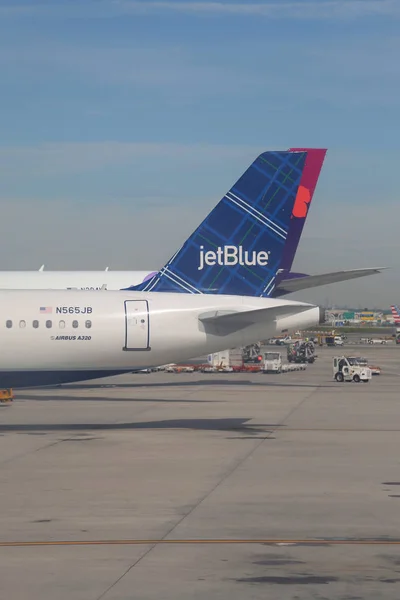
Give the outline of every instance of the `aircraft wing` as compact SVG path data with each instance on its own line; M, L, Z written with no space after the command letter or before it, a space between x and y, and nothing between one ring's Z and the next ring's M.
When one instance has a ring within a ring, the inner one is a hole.
M224 311L218 310L209 312L199 316L199 320L206 326L210 326L214 333L218 335L226 335L244 328L250 325L265 322L266 318L272 321L279 317L290 316L296 314L315 308L313 305L298 305L289 304L285 305L279 305L266 308L258 309L247 311L240 308L229 311Z
M283 280L280 281L277 287L282 293L291 293L332 283L335 283L362 277L379 273L387 267L382 268L366 268L362 269L346 270L318 275L304 276Z

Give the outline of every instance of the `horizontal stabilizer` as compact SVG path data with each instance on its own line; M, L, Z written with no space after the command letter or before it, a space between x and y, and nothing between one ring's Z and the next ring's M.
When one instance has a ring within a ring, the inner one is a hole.
M273 306L266 308L244 311L241 308L236 311L224 311L218 310L209 312L199 316L199 320L205 325L212 325L214 330L213 333L220 335L226 335L252 325L265 322L265 320L274 321L279 317L281 318L301 313L315 307L309 304L305 305L287 304Z
M387 267L381 268L370 268L347 270L323 274L307 276L283 280L279 282L278 288L281 293L282 294L295 292L328 284L341 282L379 273Z

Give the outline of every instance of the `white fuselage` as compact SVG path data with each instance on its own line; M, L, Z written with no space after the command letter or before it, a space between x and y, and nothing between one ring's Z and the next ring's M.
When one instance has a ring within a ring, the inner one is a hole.
M156 272L154 271L0 271L0 289L64 289L93 290L107 289L108 290L121 290L141 283L147 278Z
M291 330L316 325L319 320L319 308L302 303L262 298L164 293L71 291L43 290L23 291L5 290L0 292L0 327L1 335L0 358L0 387L19 387L76 381L180 361L232 347L237 347L280 334L284 329ZM229 333L217 331L199 319L202 315L220 311L240 312L273 307L286 305L291 316L265 318L261 322L244 325ZM296 309L304 311L296 314Z

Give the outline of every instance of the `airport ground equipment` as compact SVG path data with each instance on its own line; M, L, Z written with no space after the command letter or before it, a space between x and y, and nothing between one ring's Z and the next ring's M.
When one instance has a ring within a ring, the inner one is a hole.
M243 355L241 348L235 348L233 349L228 349L224 351L217 352L209 355L207 361L210 366L211 367L219 371L230 372L237 370L242 370L244 366Z
M350 381L354 381L355 383L364 382L370 382L372 375L370 367L360 365L354 357L339 356L341 357L333 357L333 377L337 382Z
M263 372L268 373L281 373L282 369L282 357L280 352L266 352L264 355L264 359Z
M385 345L387 344L387 340L383 338L369 338L368 343L370 344L377 345L375 344L381 345Z
M305 370L306 368L306 364L304 363L294 363L288 364L290 363L286 363L282 365L282 373L297 371Z
M380 375L381 373L381 368L378 366L369 364L369 363L366 357L362 357L358 356L359 357L350 357L353 359L361 366L368 367L371 371L372 376L375 375Z
M261 352L261 342L256 343L252 344L243 348L242 351L243 363L259 363L262 359L260 352Z
M288 335L282 338L277 338L276 343L276 345L288 345L292 343L293 341L292 337Z
M326 345L330 347L343 346L344 342L342 336L332 335L326 335L325 338Z
M14 394L12 389L10 388L6 389L1 389L0 392L0 403L5 403L12 402L14 398Z
M169 373L191 373L195 371L195 370L194 366L190 365L167 365L169 366L165 367L164 372Z
M328 346L340 346L344 345L347 341L347 336L343 334L337 335L334 330L330 331L313 331L309 330L304 332L304 336L306 336L313 341L317 345L322 346L325 344Z
M314 362L316 357L315 352L315 345L313 341L298 340L294 343L289 345L287 349L287 358L290 363L308 363L310 364Z
M280 352L266 352L264 355L264 362L262 370L263 373L277 373L277 374L290 372L304 370L306 369L306 363L282 363L282 356Z
M167 373L190 373L194 372L209 373L267 373L264 369L264 358L262 363L252 364L245 363L240 366L238 364L232 367L228 361L216 362L216 366L210 363L186 364L173 364L167 365L160 370L162 370ZM296 364L282 363L281 370L273 371L277 373L284 373L305 370L307 365L303 363Z

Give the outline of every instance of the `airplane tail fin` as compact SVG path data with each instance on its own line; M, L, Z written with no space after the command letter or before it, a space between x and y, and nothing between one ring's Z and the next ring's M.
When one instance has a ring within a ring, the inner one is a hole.
M142 291L152 291L225 294L268 297L273 292L277 273L280 267L291 224L292 213L303 173L307 156L307 151L270 151L260 155L256 159L189 238L160 271L148 280L128 289Z
M291 270L295 255L309 211L327 151L326 149L294 148L290 148L289 151L294 152L307 152L307 155L304 168L297 193L288 232L287 242L284 248L280 269L283 272L287 275Z
M391 305L391 310L392 314L395 324L399 324L400 326L400 313L398 307L395 305Z

